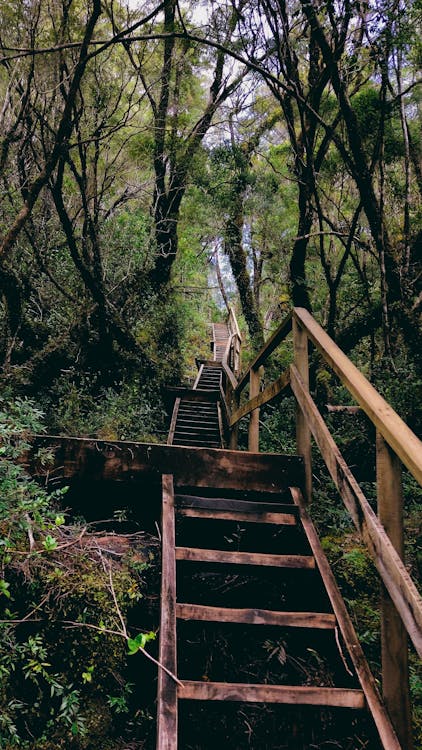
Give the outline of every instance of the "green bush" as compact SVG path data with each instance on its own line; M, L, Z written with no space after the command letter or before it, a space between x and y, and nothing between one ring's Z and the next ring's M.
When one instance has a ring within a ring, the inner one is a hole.
M14 400L6 407L3 401L0 413L0 616L0 749L21 748L43 750L62 747L77 750L94 750L122 732L126 715L135 711L131 701L131 684L127 677L128 654L137 659L144 658L138 653L154 636L154 632L132 632L127 623L128 613L142 601L157 554L157 542L143 533L130 536L97 534L85 526L68 524L59 503L65 489L50 495L26 474L21 464L29 433L42 431L41 414L28 400ZM38 459L46 463L49 457L44 453Z

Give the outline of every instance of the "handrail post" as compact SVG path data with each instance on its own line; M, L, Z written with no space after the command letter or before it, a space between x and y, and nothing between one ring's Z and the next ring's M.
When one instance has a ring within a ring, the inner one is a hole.
M230 437L229 448L232 450L238 450L238 440L239 426L239 422L238 422L232 426L230 433ZM240 404L240 395L235 391L233 391L232 399L231 404L231 409L232 413L237 410Z
M382 657L382 693L392 722L402 747L409 750L413 747L411 725L411 714L409 688L408 650L407 633L400 617L385 587L382 584L381 599L381 635ZM379 431L376 432L376 464L378 511L379 518L395 549L402 559L404 554L403 516L403 500L401 474L401 462Z
M299 455L303 456L305 468L305 495L307 502L310 502L312 494L312 471L311 448L311 433L306 421L306 419L298 403L296 403L296 437L297 451ZM292 322L293 333L294 355L294 363L305 386L309 393L309 370L308 347L308 338L306 332L298 323L294 316Z
M259 416L260 410L257 408L251 412L250 417L248 435L248 450L251 452L259 452ZM257 371L252 368L250 371L250 381L249 398L251 399L259 394L260 386L260 367Z

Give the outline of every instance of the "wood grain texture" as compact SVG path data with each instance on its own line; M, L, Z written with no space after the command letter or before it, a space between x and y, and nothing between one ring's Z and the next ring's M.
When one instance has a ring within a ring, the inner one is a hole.
M384 529L343 458L313 400L305 388L296 368L292 365L291 370L292 389L306 416L310 428L332 478L356 526L369 550L384 583L420 656L422 657L422 600L404 565Z
M327 559L324 553L316 530L306 510L305 504L301 490L292 487L292 495L295 502L299 506L301 520L333 609L341 632L373 718L381 739L383 746L387 750L401 750L400 744L380 696L373 676L369 668L344 602ZM404 746L402 750L408 750Z
M172 445L174 437L175 430L178 414L180 403L180 398L176 398L174 405L172 416L167 442L170 445Z
M215 511L225 511L266 513L285 513L296 516L297 510L294 504L265 502L264 499L255 501L241 500L235 498L213 497L205 497L181 494L177 493L176 499L178 507L193 508L200 508Z
M382 693L395 729L402 745L410 750L413 746L412 736L407 634L400 617L384 586L381 593L381 643L382 665ZM403 516L403 497L401 475L401 463L381 434L377 430L376 437L376 461L378 516L397 554L403 559L404 551Z
M177 674L176 635L176 573L175 550L175 528L174 505L173 476L163 475L162 516L162 576L161 583L159 661L173 674ZM164 670L159 669L158 676L157 705L157 750L177 750L177 684Z
M310 339L350 392L404 464L422 485L422 443L393 409L382 397L371 384L314 319L310 313L302 308L295 308L294 313L295 318L305 330Z
M248 429L248 450L255 453L259 452L259 408L255 408L250 414L250 417ZM250 371L250 395L251 399L255 398L259 395L260 387L260 370L256 371L252 369Z
M313 705L337 707L356 709L363 709L365 705L363 691L337 688L300 686L296 687L280 685L258 685L235 683L197 682L184 680L184 688L178 687L178 699L199 700L211 700L285 704L302 705Z
M305 496L308 503L312 498L312 467L311 444L311 432L300 402L296 399L296 439L297 453L303 457L305 470ZM295 318L293 318L294 364L302 380L305 389L309 392L309 371L308 338L306 333L300 326Z
M233 412L230 419L230 425L233 426L242 418L261 406L271 401L288 388L290 381L290 371L286 370L276 380L259 393Z
M203 402L212 403L217 401L219 397L219 389L211 390L191 389L180 387L167 387L166 391L172 394L173 396L182 398L184 402Z
M50 473L60 471L62 477L95 480L129 480L144 479L146 475L154 475L159 482L162 473L174 474L174 481L179 485L205 487L213 486L243 490L261 490L271 493L277 493L292 484L302 487L303 479L303 462L300 457L275 454L250 454L244 451L236 451L208 448L194 448L124 441L111 441L51 436L34 436L31 449L21 461L32 475L38 475L36 455L40 448L48 447L55 456L54 466L50 467Z
M250 512L218 510L220 509L211 510L203 508L177 508L177 514L184 517L214 520L257 523L264 524L285 525L292 526L296 525L296 518L294 514L260 512L256 513Z
M244 552L231 552L220 550L185 547L176 547L176 560L192 561L243 565L266 566L270 567L312 569L315 567L315 562L313 557L308 555L279 555Z
M224 622L258 625L272 625L284 627L324 629L334 629L336 625L336 620L334 615L330 613L304 612L289 612L249 608L229 608L180 603L176 607L176 617L183 620L190 620Z

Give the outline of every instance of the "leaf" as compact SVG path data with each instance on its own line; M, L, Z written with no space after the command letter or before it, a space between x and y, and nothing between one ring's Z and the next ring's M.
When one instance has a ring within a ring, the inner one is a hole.
M47 535L43 541L43 545L44 549L48 551L52 551L56 549L57 547L57 540L53 537L51 535Z
M144 649L146 644L150 641L155 639L155 633L151 631L147 633L140 633L133 639L129 638L127 644L128 642L128 651L129 655L133 655L139 651L140 649Z
M10 591L8 590L10 586L10 584L4 580L0 580L0 595L2 594L8 598L10 599L11 597Z

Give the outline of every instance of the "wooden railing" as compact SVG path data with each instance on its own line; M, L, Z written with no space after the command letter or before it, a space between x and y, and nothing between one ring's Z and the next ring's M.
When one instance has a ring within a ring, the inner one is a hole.
M239 328L235 312L232 306L229 306L229 312L227 324L230 335L230 346L228 352L227 364L236 377L240 372L241 364L241 355L242 337Z
M234 309L230 305L227 323L229 336L222 361L222 367L224 375L221 387L221 398L223 422L224 433L226 439L230 440L230 432L231 428L230 421L230 410L229 406L233 401L233 395L238 383L237 377L239 376L241 365L241 355L242 339Z
M403 563L403 506L401 473L402 463L422 485L422 443L365 377L305 309L295 308L267 342L232 390L229 421L231 429L230 448L237 448L237 430L240 419L250 414L248 447L250 451L259 451L259 408L285 392L293 392L296 400L296 430L297 452L304 458L306 477L306 497L311 499L312 487L311 435L319 448L331 476L374 561L383 582L381 611L382 673L383 696L403 748L411 748L407 633L422 658L422 600ZM376 447L377 515L373 510L346 463L311 395L309 388L309 360L308 351L310 341L334 371L376 428ZM273 382L260 391L262 369L272 352L293 331L293 363ZM241 393L249 383L249 399L240 406Z

